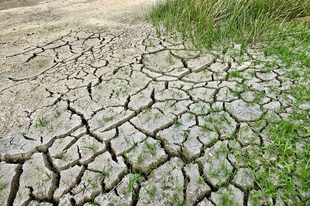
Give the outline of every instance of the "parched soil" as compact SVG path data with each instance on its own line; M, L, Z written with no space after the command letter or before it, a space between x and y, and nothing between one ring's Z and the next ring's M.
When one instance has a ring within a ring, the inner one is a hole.
M126 29L133 29L140 24L138 19L143 19L143 13L148 8L155 3L155 0L76 0L50 0L46 1L34 0L25 0L21 1L17 0L5 0L0 2L0 43L1 47L0 60L0 74L11 74L18 71L18 59L14 59L14 62L6 61L6 57L22 52L27 48L49 42L69 33L71 31L81 30L94 32Z
M235 156L233 151L253 151L257 146L269 143L269 137L264 130L269 122L264 117L277 118L286 114L295 98L288 98L281 91L293 84L289 79L282 80L285 73L284 68L278 67L266 72L263 68L233 57L233 53L207 53L191 50L191 44L164 36L158 37L154 27L143 20L143 9L147 9L154 1L147 0L49 1L16 1L0 2L0 112L0 205L94 205L224 205L225 201L232 205L258 205L250 195L256 192L252 171ZM282 205L282 200L263 199L256 200L263 205L272 202ZM262 54L250 49L247 58L264 58ZM234 52L240 51L237 45ZM287 110L279 111L280 106Z

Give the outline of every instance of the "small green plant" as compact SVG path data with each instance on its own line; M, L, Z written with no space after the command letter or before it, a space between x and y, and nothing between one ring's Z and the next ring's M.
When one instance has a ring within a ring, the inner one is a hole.
M142 60L145 62L149 62L149 58L144 55L143 54Z
M218 160L220 158L220 154L221 155L225 154L226 151L225 146L221 145L219 149L214 151Z
M177 196L175 193L171 199L172 204L176 206L182 206L183 205L185 200L180 200L178 196Z
M137 158L137 161L139 164L143 162L144 161L144 157L142 153L140 153Z
M140 174L135 174L134 178L132 178L132 176L129 177L128 188L131 192L132 191L134 190L134 185L137 183L139 183L141 176Z
M104 177L108 175L108 172L106 171L106 167L105 165L101 172L101 176Z
M252 102L257 103L259 103L265 96L264 90L260 90L262 91L255 91L254 94L254 98ZM251 103L250 101L249 103Z
M43 171L43 172L46 177L47 178L43 179L43 181L47 181L51 180L52 176L52 173L48 173L47 171Z
M120 93L120 90L119 89L115 91L116 97L119 97Z
M49 129L48 127L49 131L49 132L53 132L53 125L50 125Z
M151 111L151 108L149 107L145 109L144 109L142 113L143 113L143 114Z
M129 140L125 134L124 135L124 139L126 143L129 143Z
M46 118L44 117L40 118L37 120L37 121L35 126L37 127L41 126L39 127L43 127L47 126L48 122Z
M164 190L172 187L169 185L168 184L166 175L167 175L165 171L164 176L162 179L163 187Z
M61 155L56 158L63 160L64 162L66 159L65 155L62 153Z
M9 183L0 183L0 191L4 189L8 186ZM1 178L0 177L0 179L1 179Z
M97 203L95 202L95 198L93 198L90 204L96 206L97 206Z
M140 183L141 179L141 175L136 173L133 175L134 174L130 174L128 184L128 186L126 190L122 190L122 193L125 195L127 195L131 193L134 193L134 197L135 195L135 187L134 189L135 185L141 184Z
M157 155L156 154L156 152L157 146L156 148L156 143L151 144L149 143L148 143L147 139L144 143L145 145L152 155L153 156Z
M174 189L178 191L179 193L183 193L183 191L187 188L182 187L178 185L174 188Z
M56 119L57 118L60 117L61 113L60 113L59 109L56 109L55 114Z
M203 176L199 176L198 180L196 181L200 184L202 183L205 182L206 178L204 175Z
M230 77L243 78L243 76L241 72L237 71L231 71L229 74Z
M113 116L107 117L103 116L102 119L104 122L109 122L113 120L115 118Z
M129 161L130 158L126 152L124 155L125 160L128 161Z
M156 193L155 193L157 189L154 185L153 187L148 189L145 187L143 187L147 193L147 195L148 193L151 198L153 198Z
M82 148L88 149L94 152L96 152L97 147L96 146L93 142L93 144L89 143L86 145L82 146Z
M90 187L97 188L97 180L95 179L88 178L87 181L88 184L92 186Z
M194 120L195 119L195 115L191 113L190 113L188 117L188 120Z
M231 205L231 202L229 201L231 201L228 194L227 195L226 193L222 195L222 204L225 205Z
M175 118L174 119L174 125L177 127L181 126L182 124L177 117Z
M134 139L132 139L132 143L133 149L136 149L137 145L137 144Z
M173 57L171 53L169 53L169 54L166 60L167 60L167 62L171 65L175 63L172 58Z
M182 135L186 140L189 136L189 132L185 130Z

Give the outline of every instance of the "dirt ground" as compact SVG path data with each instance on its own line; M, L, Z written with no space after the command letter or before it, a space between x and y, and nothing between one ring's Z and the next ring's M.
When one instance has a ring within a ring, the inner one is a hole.
M154 4L155 0L50 0L46 1L34 0L0 0L0 78L13 74L21 70L20 65L22 61L17 63L15 58L13 62L7 61L7 57L24 51L25 49L48 42L66 34L73 30L103 31L133 26L138 22L135 20L143 18L143 14L150 5ZM4 82L0 83L0 89L1 89Z
M135 205L139 206L176 205L196 206L231 205L298 205L297 201L309 201L309 190L302 191L294 200L260 196L265 193L256 182L256 177L268 177L267 183L273 188L282 188L282 174L265 167L265 162L279 161L273 154L256 152L262 148L271 148L273 123L279 119L290 117L297 100L286 90L293 89L296 83L295 76L301 76L306 73L302 66L295 70L284 67L279 58L266 56L258 49L248 48L243 56L239 56L241 45L236 45L225 52L196 51L191 42L181 40L169 33L159 36L155 27L144 20L144 12L157 0L52 0L46 1L26 0L0 1L0 205L11 206L82 206ZM296 154L302 154L307 142L301 141L298 147L296 142ZM262 63L267 60L279 65L268 67ZM278 164L279 171L285 167ZM239 158L244 153L247 159ZM246 163L251 157L254 162ZM301 183L291 178L297 184Z

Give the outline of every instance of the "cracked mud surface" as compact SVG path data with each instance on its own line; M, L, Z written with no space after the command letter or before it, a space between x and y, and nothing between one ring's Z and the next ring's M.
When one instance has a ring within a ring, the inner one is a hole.
M287 115L287 111L279 111L280 106L288 111L294 99L281 92L294 83L284 78L284 68L278 67L267 72L261 67L256 67L233 57L232 53L204 53L189 49L187 43L166 37L157 37L155 30L152 26L138 18L134 24L123 23L123 27L113 27L97 29L84 28L58 33L59 37L25 47L16 45L7 55L2 56L0 95L0 181L1 185L0 198L1 205L50 205L90 205L94 202L98 205L173 205L185 201L185 205L223 205L223 196L228 197L238 205L255 205L248 194L256 191L252 171L242 167L242 163L231 153L236 149L252 151L258 145L268 144L268 137L263 134L267 122L257 125L262 116L268 115L274 118ZM253 50L248 50L248 59L265 58ZM12 65L18 65L18 69L10 71ZM7 52L10 48L6 46L2 49ZM261 200L262 204L273 200Z

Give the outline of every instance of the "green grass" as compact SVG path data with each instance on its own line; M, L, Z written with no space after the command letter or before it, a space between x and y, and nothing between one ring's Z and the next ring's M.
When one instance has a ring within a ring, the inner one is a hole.
M196 49L209 49L227 52L233 57L243 62L243 52L251 48L264 55L249 60L253 69L265 72L270 72L276 69L282 69L284 74L281 74L282 84L293 82L290 87L282 91L280 95L290 101L291 112L289 117L276 119L267 115L258 120L256 125L262 127L256 134L261 136L262 130L266 130L266 138L270 141L269 145L265 140L261 145L253 147L251 154L245 150L230 150L236 157L254 172L256 196L260 198L267 197L282 200L288 205L307 205L310 201L309 195L310 191L310 80L310 21L304 21L302 17L310 16L310 0L180 0L176 1L166 0L153 8L147 15L148 20L157 28L158 35L164 33L180 35L185 41L190 40L194 45ZM228 79L245 77L246 70L242 71L228 71ZM267 95L263 92L253 91L255 93L253 102L259 103ZM233 44L241 44L241 50L234 50ZM225 124L225 119L218 119L217 125ZM270 86L270 91L279 92L278 88ZM206 122L214 122L213 117L205 118ZM283 113L285 108L281 108L277 113ZM208 123L203 129L209 130ZM173 121L178 126L178 120ZM203 176L198 181L204 181ZM224 197L223 202L229 201ZM264 67L255 67L262 64ZM275 159L270 159L271 154Z
M258 42L274 40L293 33L299 33L301 38L307 31L304 24L292 20L310 15L310 0L219 0L167 0L156 5L147 16L147 19L156 26L159 34L161 33L160 25L163 25L168 33L176 30L181 33L183 38L190 38L197 48L205 47L210 48L221 46L225 47L232 43L241 44L243 49L247 44L254 44Z
M133 174L131 174L129 178L128 184L126 189L122 190L121 193L127 196L131 194L132 194L132 198L135 200L137 197L137 193L135 189L138 185L142 185L141 184L142 177L141 174L137 173Z
M10 183L6 183L0 182L0 191L6 188L9 184ZM1 180L3 176L4 175L0 176L0 180Z
M137 157L137 161L139 164L143 162L144 161L144 157L142 153L140 153Z
M151 198L153 198L155 194L157 188L154 186L148 189L145 187L143 187L147 193Z
M296 98L291 107L292 112L289 117L276 120L271 117L264 117L258 122L267 122L266 131L266 138L272 142L256 148L251 154L245 151L233 151L242 161L246 162L246 165L253 169L255 176L256 189L259 190L259 197L267 197L278 198L290 205L305 205L309 204L310 181L310 109L301 105L310 105L310 96L309 79L310 65L307 64L309 57L302 52L309 48L309 38L299 42L298 47L294 47L297 39L295 35L291 35L291 39L284 44L279 44L278 42L274 42L267 47L257 48L262 51L268 56L276 56L276 58L281 60L281 65L287 72L283 76L296 83L290 88L283 92L282 97L289 96ZM271 161L269 154L270 154L276 159ZM265 63L261 59L259 63ZM289 70L295 67L298 69ZM257 164L258 160L262 164ZM278 88L271 88L276 90Z
M46 118L44 117L40 118L38 118L35 125L37 127L43 127L47 126L48 122Z
M299 121L303 119L296 113L294 113L291 119L287 120L282 119L269 125L268 138L273 141L271 144L257 148L250 156L246 151L239 153L239 157L247 163L245 164L249 166L255 171L255 180L257 188L261 191L260 196L275 197L280 196L282 200L287 201L292 200L297 205L304 205L309 197L303 195L304 192L309 192L310 178L310 144L309 137L306 138L299 135L300 132L307 132L309 135L310 121L304 122L302 124L295 122L295 119ZM271 161L268 155L265 157L260 154L272 154L272 156L276 157L276 160ZM262 164L256 164L258 159Z
M157 155L156 154L157 146L156 148L156 143L151 144L149 143L148 143L147 139L144 143L147 148L152 155L153 156Z
M45 175L45 179L42 180L44 181L48 181L52 179L52 173L48 173L47 171L43 171L44 175Z

